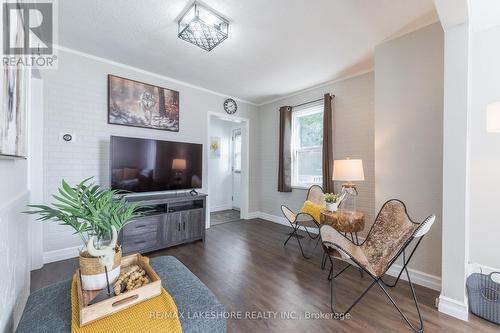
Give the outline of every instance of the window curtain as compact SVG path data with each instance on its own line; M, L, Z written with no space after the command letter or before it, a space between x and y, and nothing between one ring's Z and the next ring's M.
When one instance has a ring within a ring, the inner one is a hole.
M292 110L291 106L282 106L279 110L280 115L279 134L279 159L278 182L278 192L291 192L292 188L291 183L292 179L291 174L292 173L291 166L292 161L291 150Z
M332 96L329 94L324 94L323 132L323 145L322 160L323 184L322 186L325 193L334 193L334 183L332 179L333 175L334 148L333 143L333 134L334 136L333 127L333 119Z

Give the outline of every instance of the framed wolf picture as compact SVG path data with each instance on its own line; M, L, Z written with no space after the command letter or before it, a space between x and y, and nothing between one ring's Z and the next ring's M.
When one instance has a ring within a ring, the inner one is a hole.
M116 76L112 75L108 75L108 124L114 124L163 130L179 132L179 92L172 90Z

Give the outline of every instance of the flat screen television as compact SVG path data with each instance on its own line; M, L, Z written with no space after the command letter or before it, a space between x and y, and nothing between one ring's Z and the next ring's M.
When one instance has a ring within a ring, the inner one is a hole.
M136 192L146 192L191 189L202 188L202 144L197 144L115 136L111 136L110 149L111 185L112 189Z

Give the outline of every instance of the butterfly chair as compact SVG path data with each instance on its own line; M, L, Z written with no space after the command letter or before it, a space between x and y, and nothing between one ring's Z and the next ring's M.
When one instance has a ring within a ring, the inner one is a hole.
M308 237L313 240L317 239L316 247L319 242L319 231L315 236L311 233L310 229L314 229L318 230L320 225L320 221L317 221L311 214L303 212L295 213L290 209L282 204L281 209L285 217L292 226L293 230L289 236L284 243L285 247L291 237L295 235L299 245L299 247L304 258L308 259L311 257L305 255L299 236L297 232L302 226L305 230ZM309 188L306 199L317 205L325 205L324 194L323 190L319 185L314 185Z
M423 332L423 322L415 292L407 267L408 264L424 236L428 232L435 220L435 216L431 215L421 223L415 223L410 218L403 202L394 199L386 202L381 209L363 244L357 245L328 225L321 225L320 232L322 243L327 250L330 261L333 267L333 257L350 260L366 272L374 280L344 313L348 313L365 295L375 284L379 286L399 312L406 323L416 332ZM411 322L392 298L387 289L395 287L404 271L406 274L419 320L419 327ZM402 254L403 266L395 282L389 285L381 278L396 260ZM350 266L350 264L334 276L329 275L331 282L331 312L336 313L334 307L334 280ZM415 239L416 243L407 258L406 252L408 247Z

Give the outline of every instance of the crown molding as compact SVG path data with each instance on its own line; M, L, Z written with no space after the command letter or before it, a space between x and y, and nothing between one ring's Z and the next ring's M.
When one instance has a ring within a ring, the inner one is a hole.
M231 98L240 102L254 106L258 106L258 104L238 97L237 96L233 96L199 86L180 80L136 67L122 63L98 56L84 52L60 45L55 44L54 47L59 50L69 53L77 55L90 59L134 71L161 79L169 81L191 88L226 98Z
M441 22L437 18L426 22L424 22L416 26L412 27L412 29L402 31L391 36L385 39L376 46L381 45L407 35L417 31L421 29L425 28L437 23L441 24Z
M374 68L370 68L370 69L357 72L351 75L334 79L315 85L311 87L299 90L281 97L270 100L257 104L256 106L260 107L280 101L292 97L315 90L320 89L327 86L350 79L370 73L374 72Z
M119 67L172 82L201 91L205 92L226 98L231 98L240 102L254 106L259 107L263 106L298 95L333 84L360 76L374 71L374 68L357 72L351 75L330 80L313 86L308 88L299 90L281 97L260 103L252 102L239 97L226 94L196 85L167 76L122 63L113 60L70 48L59 44L54 44L54 47L58 50L90 59Z

